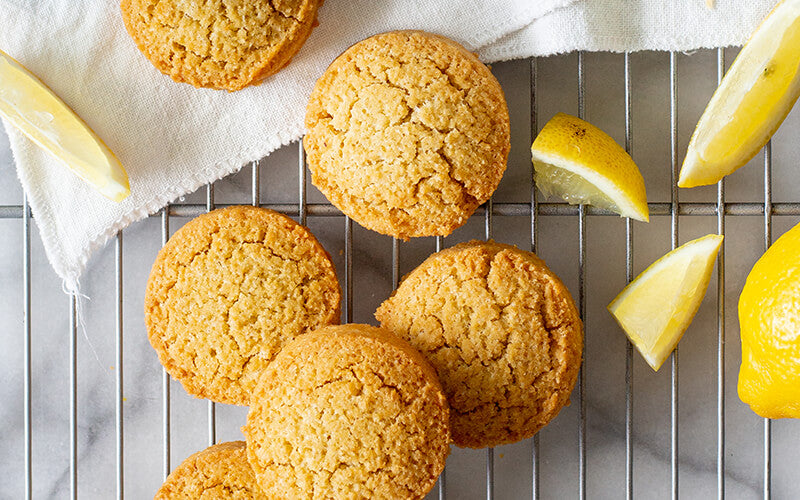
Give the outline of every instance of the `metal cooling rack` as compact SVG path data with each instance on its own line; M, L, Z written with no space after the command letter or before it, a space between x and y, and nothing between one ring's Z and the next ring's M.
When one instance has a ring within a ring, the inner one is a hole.
M772 203L771 145L763 151L763 202L726 202L724 180L718 184L716 202L680 202L676 182L679 165L677 122L678 110L676 53L670 53L669 65L671 197L669 202L650 203L650 213L655 219L669 217L671 248L677 247L680 216L715 216L717 233L725 234L726 216L754 216L763 218L763 247L771 245L772 218L778 215L800 215L800 202ZM32 459L33 442L38 438L32 429L32 360L31 341L32 323L38 320L31 316L31 229L32 217L25 199L22 205L0 205L0 219L19 219L23 245L21 290L5 290L3 294L22 293L25 323L15 334L23 337L22 363L24 450L18 458L24 462L24 488L8 496L31 498L37 476ZM587 225L591 216L615 215L590 207L577 207L559 203L539 203L535 186L531 181L529 203L503 203L490 201L478 210L472 218L482 218L484 237L492 238L496 217L530 217L529 249L537 251L540 216L556 216L577 219L578 267L578 288L573 290L582 317L586 321ZM126 442L123 382L124 378L123 283L123 236L121 232L114 241L115 319L115 357L114 454L116 481L115 492L105 491L100 497L124 498L126 484L125 451ZM718 260L716 291L710 290L709 296L716 294L716 463L716 494L721 500L725 495L726 450L725 303L725 245ZM78 375L80 368L77 353L79 322L75 297L64 298L69 304L69 385L69 413L61 418L69 419L69 498L78 498L78 476L91 483L91 471L79 470ZM262 173L258 163L250 164L252 186L250 203L282 212L306 224L308 218L342 218L341 212L327 203L309 203L307 193L307 171L302 147L298 147L298 202L290 204L262 203L260 189ZM634 490L634 351L628 341L625 362L625 475L624 489L626 498L651 498L651 491ZM679 458L679 349L664 367L671 372L669 390L670 412L669 440L670 488L660 496L678 498L680 477ZM175 420L171 407L175 390L167 374L163 371L161 389L161 420L153 434L161 440L161 469L164 477L184 458L172 454L172 432L181 422ZM573 398L579 409L577 436L577 496L581 499L592 497L587 488L587 379L593 375L582 367ZM179 203L171 205L150 218L160 218L162 246L169 236L171 219L193 217L216 207L214 185L206 187L205 203ZM353 320L353 279L354 259L353 222L345 217L341 234L344 250L344 321ZM541 65L548 64L548 59L530 59L531 141L540 127L537 87ZM631 150L631 63L629 54L624 54L624 73L618 77L624 79L624 144L627 151ZM763 454L762 497L771 497L771 421L766 418L763 422L763 449L750 452ZM530 440L530 491L533 498L539 498L543 479L540 465L542 457L538 435ZM586 54L577 55L577 80L574 88L579 116L584 118L586 106ZM489 448L485 453L485 492L474 492L475 497L495 498L495 451ZM634 277L633 225L628 218L625 223L625 275L628 282ZM396 287L400 277L400 255L402 243L393 239L391 249L391 284ZM217 440L217 406L209 401L207 408L207 440L210 445ZM446 498L453 465L449 465L429 498ZM716 52L717 84L725 72L725 51L719 48ZM435 238L435 250L447 245L447 238ZM529 169L528 178L533 178L532 165L508 167Z

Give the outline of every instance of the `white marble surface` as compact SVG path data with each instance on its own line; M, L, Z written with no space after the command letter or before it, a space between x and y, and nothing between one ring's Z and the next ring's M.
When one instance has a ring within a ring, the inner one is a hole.
M604 308L625 283L625 223L621 218L592 216L587 218L586 389L587 416L586 481L588 498L620 498L625 492L625 337ZM150 498L162 480L162 371L146 338L142 312L143 292L149 268L160 245L160 219L152 217L123 231L124 487L127 498ZM113 244L98 253L83 280L83 326L78 335L78 492L80 498L113 498L116 490L115 407L115 248ZM34 225L32 233L32 417L34 498L67 498L70 492L69 387L69 301L47 263ZM682 498L710 498L716 494L717 421L716 416L716 278L695 320L680 345L679 396L679 485ZM727 217L725 305L727 334L726 363L725 487L729 498L761 497L763 458L762 421L738 400L735 387L740 357L736 303L747 272L763 250L763 217ZM4 450L0 457L0 499L24 497L23 427L22 226L20 219L0 219L0 381L0 432ZM644 174L650 202L670 201L669 56L663 53L632 54L633 156ZM670 365L655 373L634 354L634 492L637 498L670 498ZM529 64L520 61L494 65L506 91L512 115L512 151L508 170L494 199L528 203L530 126ZM540 491L542 499L578 497L579 404L577 392L571 405L540 433ZM354 227L354 320L373 323L372 312L391 289L391 239ZM586 55L586 116L622 143L624 137L623 56L615 54ZM716 53L704 51L678 55L678 127L681 158L695 123L716 83ZM538 219L540 254L578 296L578 218L543 216ZM178 383L171 382L171 466L207 444L207 405L186 395ZM577 113L576 55L540 59L538 93L540 126L557 111ZM800 422L786 420L773 422L772 487L774 498L800 498L796 471L800 465ZM799 157L800 111L795 110L774 140L774 201L800 201ZM528 441L495 450L494 498L531 498L532 443ZM485 452L454 449L447 466L447 496L456 499L483 498L486 490ZM262 161L261 190L263 203L298 203L295 144ZM670 218L654 215L650 224L634 223L634 268L637 273L670 248ZM763 202L763 159L761 155L727 180L727 201ZM0 132L0 205L20 205L22 198L5 135ZM343 218L309 217L310 225L343 270ZM530 217L494 217L494 238L527 248L530 241ZM217 203L249 203L250 180L248 169L216 184ZM217 405L217 439L240 439L245 410ZM409 271L435 249L432 237L400 244L401 274ZM715 216L681 216L680 242L717 230ZM483 236L483 219L475 216L445 244ZM716 201L715 187L681 190L681 201ZM798 217L775 216L774 238L799 221ZM187 197L185 202L204 203L205 191ZM309 202L324 202L323 198L310 186ZM169 229L176 230L187 219L172 217Z

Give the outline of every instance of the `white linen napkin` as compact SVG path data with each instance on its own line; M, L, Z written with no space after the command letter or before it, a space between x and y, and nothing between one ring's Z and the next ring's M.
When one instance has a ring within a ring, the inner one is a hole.
M775 2L771 0L719 0L714 10L706 7L704 0L361 0L327 0L319 12L320 23L290 65L261 85L233 93L189 87L161 74L140 54L124 28L117 1L105 0L0 0L0 47L34 72L81 116L118 156L130 176L132 195L119 205L103 198L15 130L6 125L20 180L28 196L49 260L68 290L74 291L92 253L124 227L205 184L225 176L302 136L305 103L317 77L344 48L373 34L395 29L423 29L453 38L479 54L486 62L576 50L631 50L654 49L685 50L742 43Z
M478 51L483 60L492 61L569 52L578 50L593 51L613 51L617 52L647 50L686 51L702 48L712 48L744 44L751 33L776 4L778 0L717 0L710 7L705 0L584 0L537 19L521 30L506 36Z

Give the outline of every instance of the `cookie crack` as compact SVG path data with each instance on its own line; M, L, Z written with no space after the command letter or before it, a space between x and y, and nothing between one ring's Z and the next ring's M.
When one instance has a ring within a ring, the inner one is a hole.
M471 203L477 203L478 199L473 195L464 182L456 177L455 172L455 166L442 148L436 151L436 152L447 165L448 169L447 175L449 179L459 185L462 192L465 197Z
M285 19L290 19L298 23L302 22L296 17L285 13L279 10L275 5L274 0L267 0L268 4L272 10L272 13L276 14Z
M474 366L477 362L486 367L505 361L512 379L517 380L516 371L513 364L507 360L510 343L507 338L502 344L502 350L497 354L485 359L478 357L468 360L461 345L457 343L450 343L444 335L445 328L443 319L432 311L426 299L425 309L429 311L429 315L436 320L443 333L440 337L441 343L436 346L425 350L430 354L434 356L446 349L454 350L458 354L460 362L467 366ZM510 327L505 318L506 309L511 306L514 300L508 302L500 300L496 292L489 283L489 277L496 264L499 253L492 256L486 269L478 276L466 280L458 279L456 275L450 274L436 280L436 287L432 297L442 294L442 287L447 280L455 277L459 288L469 281L479 281L483 288L493 296L494 302L500 309L497 318L492 318L489 322L500 322L504 330L508 331ZM548 323L544 300L539 300L534 311L538 325L544 330L546 336L548 353L548 359L555 359L557 342L556 334L563 324L553 325ZM537 374L530 386L535 386L539 383L553 371L560 371L559 368L551 365ZM454 407L458 414L469 414L491 402L484 402L474 409L466 412ZM519 290L519 285L515 285L509 296L516 296ZM473 325L471 314L469 314L466 329L471 329ZM524 405L511 405L506 408L524 407ZM540 291L542 298L545 291Z
M229 38L227 34L230 28L236 32L242 30L249 35L248 49L258 51L273 47L276 43L283 44L285 40L269 36L265 37L251 35L247 25L238 25L230 15L227 4L223 1L219 2L218 15L206 18L195 18L190 12L177 6L173 6L176 22L170 22L155 13L161 0L153 0L137 17L142 26L142 30L171 33L172 35L160 41L173 49L164 58L171 68L161 63L155 64L165 71L169 71L174 77L179 68L174 67L179 60L181 66L190 66L184 63L189 55L198 59L190 65L196 69L211 60L220 70L234 80L242 80L241 67L247 64L248 57L240 55L234 60L229 59L230 53L220 58L214 53L225 48L225 41ZM175 34L186 29L205 35L209 51L192 49L174 39ZM269 14L289 21L292 25L290 30L294 30L304 20L278 9L273 0L267 0L266 4L270 10ZM272 28L275 32L273 23L267 23ZM223 27L216 27L220 22ZM239 68L233 70L229 66ZM196 29L189 29L193 25Z
M212 290L213 295L203 302L223 301L224 306L220 314L220 323L216 333L226 340L236 345L236 363L223 363L217 360L217 345L208 346L211 359L215 360L212 371L208 366L200 367L197 363L197 355L202 350L191 348L193 355L190 366L195 374L205 373L207 377L235 382L244 374L252 361L259 358L270 360L275 353L267 358L257 342L248 349L248 339L234 333L234 327L230 313L242 300L257 297L256 291L244 285L250 275L261 274L253 268L236 276L236 281L229 290ZM206 244L192 254L187 263L181 266L174 277L163 290L164 304L174 300L174 288L181 282L192 278L187 276L191 269L197 267L199 258L211 259L212 248L216 245L227 244L222 254L219 265L223 265L239 252L249 253L246 249L251 246L258 246L266 256L283 263L292 263L298 266L297 273L301 278L295 285L304 301L312 293L308 286L312 283L325 278L325 267L317 267L311 275L304 274L307 269L300 269L303 259L281 252L277 252L269 246L266 238L244 238L220 237L221 227L215 226L208 234ZM175 333L168 334L173 318L183 322L185 316L181 314L174 314L171 307L161 304L167 326L162 334L163 341L170 345L176 340ZM244 327L252 326L263 316L263 312L254 316L239 318ZM309 316L307 309L300 309L303 317L298 320L303 324L307 324Z
M381 384L369 386L371 390L389 389L398 395L402 403L402 407L406 409L410 408L415 398L414 392L403 391L401 387L389 381L385 375L374 369L365 369L360 377L354 368L359 365L358 361L353 361L337 369L337 374L314 385L309 391L315 392L334 383L351 380L359 383L359 391L351 397L358 397L363 394L367 376L373 376L379 380ZM363 464L345 460L339 460L330 468L322 468L321 470L326 472L328 478L332 477L337 471L356 466L359 467ZM389 457L389 464L373 466L366 470L371 473L384 473L393 478L398 476L390 466L391 457ZM282 460L272 457L263 463L265 467L274 465L286 467L293 467L297 464L290 459ZM382 448L386 444L382 435L378 435L379 443L377 448ZM349 425L354 423L347 415L343 414L347 419ZM360 439L356 436L351 437L361 444ZM324 437L330 442L331 434ZM359 448L367 448L362 443ZM406 396L405 392L410 392Z

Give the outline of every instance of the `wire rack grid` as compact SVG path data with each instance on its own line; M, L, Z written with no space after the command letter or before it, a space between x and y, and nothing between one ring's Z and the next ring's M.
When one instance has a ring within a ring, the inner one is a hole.
M667 428L662 430L668 479L655 480L651 463L642 461L649 448L639 446L645 432L637 433L637 411L634 395L649 401L650 394L634 391L634 381L649 391L651 373L642 369L629 341L624 343L624 393L614 465L607 465L605 455L591 458L596 428L590 425L595 411L588 403L594 366L600 377L604 370L593 352L596 316L587 317L589 272L588 229L611 214L591 207L539 202L530 161L508 167L529 180L529 201L489 201L470 219L471 228L453 237L432 239L431 243L386 242L364 232L327 202L311 203L303 148L297 146L297 203L278 203L262 200L263 186L289 171L264 172L258 161L235 176L240 187L249 182L249 203L293 216L302 224L317 222L323 243L340 250L339 262L344 294L343 322L354 319L354 268L371 265L369 252L356 248L354 235L378 249L390 250L389 266L374 264L394 289L403 271L410 270L428 253L469 237L493 238L498 224L513 219L519 245L537 252L543 244L542 225L552 219L548 232L576 243L574 279L568 280L586 327L584 362L568 413L533 438L513 448L468 452L456 451L429 498L607 498L609 490L599 487L607 476L615 478L617 496L649 498L707 498L709 490L700 490L681 446L692 448L680 433L688 429L690 441L694 438L693 416L681 413L680 369L678 348L665 366L669 383L660 386L668 403ZM22 243L21 290L3 292L22 294L22 329L12 334L21 337L21 362L17 373L22 380L22 446L12 454L20 462L20 481L0 497L109 498L138 497L140 490L131 481L131 467L141 467L142 457L125 447L140 447L141 429L127 418L127 394L134 391L139 372L125 364L129 344L147 345L144 334L132 340L124 332L140 328L141 318L128 318L125 279L132 274L147 275L143 268L124 272L126 246L143 244L135 226L118 234L105 256L113 283L113 359L113 401L105 422L113 427L113 453L105 453L113 463L113 485L85 465L81 447L91 430L81 425L80 379L83 367L95 361L78 356L81 334L80 297L68 297L68 412L57 417L68 421L68 465L52 489L39 492L38 477L49 443L37 444L34 379L63 376L36 370L33 357L34 327L40 319L32 313L35 296L32 284L32 216L24 197L22 205L0 205L0 218L17 221ZM663 82L669 98L669 200L649 203L653 219L668 219L669 249L678 246L682 215L713 219L715 232L726 235L726 216L760 217L763 230L762 251L771 244L773 215L800 216L800 201L772 202L772 147L768 144L759 160L763 168L763 201L727 201L725 181L718 183L714 201L680 202L676 184L681 148L679 135L678 60L693 55L651 53L650 59L663 59L669 77ZM728 485L744 481L725 464L735 447L728 442L726 416L738 402L729 397L732 387L728 344L739 341L726 309L726 257L726 243L719 255L715 287L706 298L715 302L713 368L706 383L713 386L713 459L713 495L724 499ZM184 411L176 418L176 406L187 397L162 369L159 393L148 397L158 401L159 417L150 422L146 441L159 440L159 482L186 456L175 446L176 433L201 419L207 445L218 441L219 406L207 401L202 419L196 401L189 419ZM507 74L519 84L527 86L530 109L527 122L531 141L539 130L544 81L552 77L545 67L556 64L557 70L575 64L573 94L578 117L587 117L587 59L596 55L580 54L515 62ZM158 223L158 246L165 244L175 224L228 203L218 203L214 185L208 185L203 198L172 204L138 225ZM759 457L758 491L736 488L734 497L744 491L767 499L772 496L772 422L764 419L759 449L734 450ZM633 154L632 97L632 54L603 55L621 60L622 106L624 147ZM624 284L634 278L634 230L645 227L626 218L624 224ZM725 72L725 49L710 52L711 72L717 84ZM791 424L783 428L782 440L800 444L800 427ZM502 469L509 466L505 454L515 460L513 479ZM241 425L242 412L221 417ZM793 484L790 478L781 478L780 485ZM640 257L639 269L650 263ZM562 447L574 450L565 456ZM690 485L680 483L688 475Z

